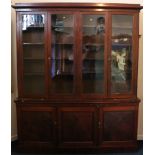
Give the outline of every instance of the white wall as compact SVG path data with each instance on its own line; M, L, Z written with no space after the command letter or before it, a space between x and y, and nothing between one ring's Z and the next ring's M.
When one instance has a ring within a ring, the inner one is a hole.
M138 93L137 91L138 96L141 100L139 108L139 112L138 127L138 139L143 139L143 12L141 11L140 15L140 19L139 23L140 21L139 29L139 33L141 36L139 40L139 58L138 73Z
M26 3L31 2L84 2L88 3L86 2L99 3L121 3L136 4L143 4L143 0L94 0L96 1L92 0L58 0L60 1L54 0L11 0L13 4L14 3L23 2L28 2Z
M12 12L11 17L12 17L11 20L11 140L13 140L17 139L17 129L16 112L16 107L14 101L17 96L17 69L16 65L17 67L16 54L16 14L14 9L11 9L11 14Z
M16 29L15 24L16 20L15 15L15 11L16 10L12 9L12 22L11 20L12 26L12 35L11 39L12 45L12 84L12 97L11 112L12 110L11 117L11 132L12 140L16 139L17 137L16 117L16 111L15 104L13 101L17 96L17 77L16 58ZM142 20L143 16L142 12L141 10L140 17L140 35L142 35L142 36L139 41L140 42L139 55L139 63L138 82L138 96L141 100L140 106L139 108L138 135L138 139L143 139L143 98L143 26L142 28L143 22ZM23 2L64 2L83 2L106 3L124 3L135 4L139 4L143 5L143 0L94 0L77 0L79 1L73 0L61 0L57 1L51 0L11 0L12 4Z

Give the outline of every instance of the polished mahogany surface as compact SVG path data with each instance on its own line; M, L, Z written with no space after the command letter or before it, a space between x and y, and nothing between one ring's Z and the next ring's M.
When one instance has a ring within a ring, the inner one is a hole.
M56 149L86 149L107 150L119 148L130 149L136 148L137 144L137 128L139 99L137 97L138 50L139 36L139 12L142 7L138 4L122 4L108 3L104 4L100 3L18 3L11 7L16 8L17 16L17 62L18 84L18 98L16 99L19 147L22 150L37 150L44 151Z

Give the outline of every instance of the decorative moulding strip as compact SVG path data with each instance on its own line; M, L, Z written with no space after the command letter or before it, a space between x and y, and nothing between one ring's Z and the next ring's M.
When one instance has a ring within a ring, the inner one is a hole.
M17 3L14 5L11 6L16 9L27 8L91 8L108 9L137 9L139 10L143 8L143 7L139 5L141 4L130 4L114 3Z

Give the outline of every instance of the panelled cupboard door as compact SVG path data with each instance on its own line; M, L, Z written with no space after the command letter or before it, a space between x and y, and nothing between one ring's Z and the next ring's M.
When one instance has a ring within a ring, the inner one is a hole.
M138 25L138 13L113 12L110 14L109 23L110 32L109 43L109 52L109 73L110 77L109 78L110 83L108 86L111 95L115 97L117 96L124 97L129 96L136 95L136 85L137 77L136 73L137 73L138 52L138 36L139 32Z
M137 116L137 108L134 106L129 106L125 107L117 106L119 107L114 106L116 107L104 107L100 109L100 144L104 146L105 145L106 147L106 144L113 144L117 142L119 145L119 143L122 144L128 142L136 141L137 132L136 134L137 128L137 122L136 124Z
M19 86L19 94L21 97L21 94L26 97L27 96L39 97L40 96L45 96L46 92L46 62L45 56L46 54L46 25L46 13L44 12L24 12L22 13L18 13L18 14L17 18L21 18L17 20L17 21L18 40L20 42L18 45L18 74L21 74L18 76Z
M96 111L94 107L63 107L59 109L59 146L62 147L72 147L76 148L85 147L91 147L95 146L96 142Z
M41 142L48 143L52 143L50 144L54 146L56 141L56 131L55 133L56 126L55 128L56 122L56 112L54 108L48 107L20 107L22 108L18 108L18 113L20 121L19 128L18 127L19 133L19 137L20 141L24 142L35 143L43 143Z

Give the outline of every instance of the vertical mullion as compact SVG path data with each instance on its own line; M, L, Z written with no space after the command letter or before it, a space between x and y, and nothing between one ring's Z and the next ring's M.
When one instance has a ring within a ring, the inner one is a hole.
M17 15L16 19L17 17L16 22L17 22L16 31L17 47L17 70L18 80L17 78L18 82L18 96L20 97L24 97L24 82L23 77L24 73L23 66L23 51L22 36L22 25L21 27L22 21L22 14L18 12L15 14Z
M137 13L133 15L133 28L132 33L133 31L132 36L132 61L133 59L132 74L131 89L132 93L135 95L137 95L137 83L138 69L138 65L139 49L139 13ZM138 44L135 44L136 43Z
M105 17L105 34L104 38L105 38L103 43L104 45L104 73L103 71L104 75L104 96L107 97L108 95L108 74L109 76L108 71L109 70L108 67L109 69L108 64L108 56L109 48L108 50L109 45L108 41L109 43L109 37L108 39L109 33L109 28L108 30L109 26L109 22L108 24L109 20L108 13L107 11L104 15Z
M45 97L48 98L48 58L47 60L48 54L48 44L49 46L47 39L48 41L48 16L47 12L43 15L45 16L44 20L45 20L44 32L44 36L45 40L44 38L45 50L45 54L44 52L45 58L44 56L45 62Z
M109 11L109 13L107 13L107 26L108 30L107 33L107 55L106 59L107 65L107 73L106 71L107 75L107 96L110 97L111 95L111 49L112 43L111 45L112 35L112 15Z
M51 27L52 23L51 18L52 14L50 13L49 12L47 17L48 19L48 23L47 24L48 28L47 39L48 37L47 44L48 44L47 48L48 46L47 51L47 57L46 58L48 66L47 69L47 73L48 79L47 77L48 81L48 99L50 95L50 85L51 87L50 73L51 59L51 49L52 41L51 43L52 38L51 40L52 36Z
M77 70L78 66L77 64L78 58L77 59L78 55L77 51L78 53L77 46L78 48L77 43L77 35L78 37L77 32L78 27L77 22L77 14L76 11L73 15L73 24L74 22L73 27L73 36L74 40L73 51L73 69L74 67L73 72L74 70L73 77L73 94L76 95L77 91L77 80L78 82L77 77L77 73L78 75Z
M76 50L77 54L77 59L76 59L77 61L77 65L76 63L77 67L77 73L76 71L77 75L77 94L78 96L81 95L82 91L82 14L81 16L80 11L77 15L77 22L76 20L77 26L76 24L77 28L77 36L76 34L77 38L77 46L78 44L77 48L77 52Z

